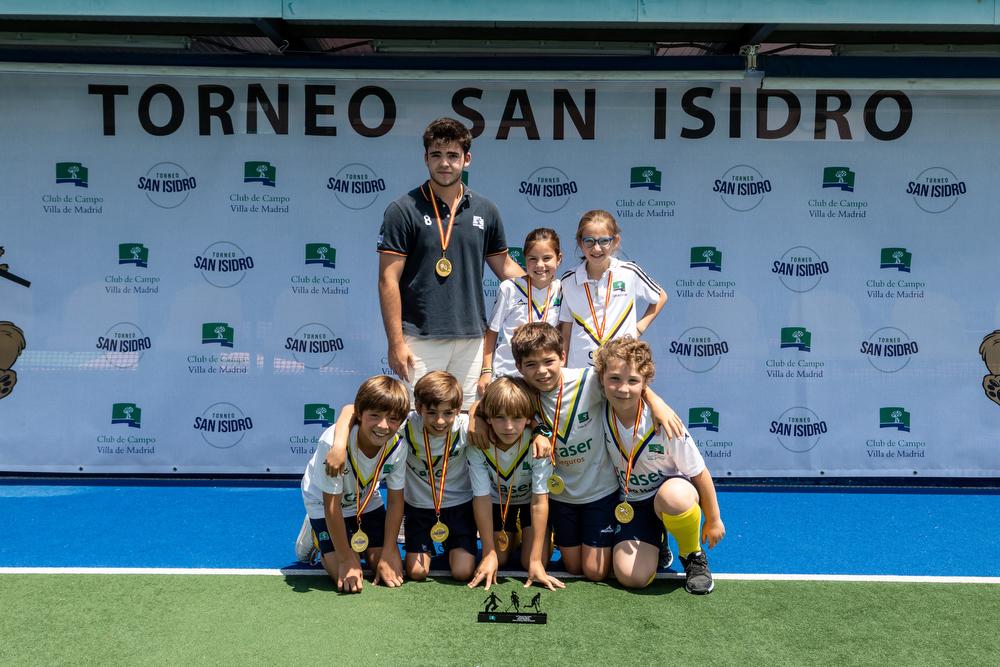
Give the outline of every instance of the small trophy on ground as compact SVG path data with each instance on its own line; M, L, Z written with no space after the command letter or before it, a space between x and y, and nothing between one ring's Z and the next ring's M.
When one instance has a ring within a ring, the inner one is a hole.
M540 604L541 592L536 592L525 606L525 610L521 611L521 600L516 590L510 593L509 602L501 612L500 608L502 603L501 599L494 590L483 602L484 608L478 614L477 622L484 623L547 624L547 614L540 611Z

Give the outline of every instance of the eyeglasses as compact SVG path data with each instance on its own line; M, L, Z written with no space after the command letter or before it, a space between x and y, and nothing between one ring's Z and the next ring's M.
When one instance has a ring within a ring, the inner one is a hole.
M596 244L603 248L608 248L614 240L613 236L593 237L588 236L582 238L581 241L586 248L592 248Z

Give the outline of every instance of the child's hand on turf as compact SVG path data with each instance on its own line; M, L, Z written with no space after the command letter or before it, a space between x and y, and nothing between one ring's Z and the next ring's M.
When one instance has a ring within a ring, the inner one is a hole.
M383 549L383 555L376 568L376 573L373 581L373 585L377 585L380 583L388 587L398 587L403 585L403 565L397 548L391 546L388 548Z
M363 586L363 574L358 557L352 553L338 564L338 573L337 586L338 590L347 593L360 593Z
M702 543L708 543L710 548L714 548L725 536L725 527L721 519L706 519L703 527L701 539Z
M554 591L558 588L565 588L565 584L555 577L548 575L542 563L537 561L533 561L529 563L527 582L523 585L526 589L536 582L545 586L550 590Z
M473 578L468 585L469 588L476 588L480 582L485 582L485 590L489 590L491 586L497 583L496 577L498 569L498 561L495 551L492 551L483 557L474 574Z

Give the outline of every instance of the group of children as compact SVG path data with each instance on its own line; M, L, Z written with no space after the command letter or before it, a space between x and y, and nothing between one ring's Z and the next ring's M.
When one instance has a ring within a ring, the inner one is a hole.
M527 276L502 282L485 338L483 374L478 387L482 399L463 415L460 382L444 371L429 372L414 385L415 410L410 411L406 387L387 375L368 378L323 437L303 476L302 488L309 521L300 538L313 535L325 568L340 590L354 592L362 589L361 555L375 573L374 582L392 586L427 577L435 541L443 546L453 578L489 588L519 543L528 586L537 581L553 590L564 585L545 570L554 540L566 571L598 582L612 572L623 587L642 588L673 560L665 534L674 534L686 575L685 589L694 594L710 593L714 585L702 544L714 547L725 533L712 480L698 449L676 414L649 387L655 371L650 345L637 339L665 305L667 295L639 266L615 258L622 233L610 212L590 211L581 219L576 238L584 262L558 280L555 275L562 258L558 235L551 229L532 230L524 244ZM405 516L405 564L396 547L396 535ZM384 508L377 488L383 480L388 491ZM648 304L639 318L637 301ZM477 534L482 553L477 565Z

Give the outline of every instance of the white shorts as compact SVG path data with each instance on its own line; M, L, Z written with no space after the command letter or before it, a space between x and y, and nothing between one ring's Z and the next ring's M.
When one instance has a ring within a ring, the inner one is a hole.
M436 370L445 370L457 378L463 389L463 410L468 410L472 403L476 398L478 382L482 368L483 338L422 338L404 335L404 340L415 358L415 367L412 376L412 383L406 383L412 403L413 399L413 386L426 373Z

